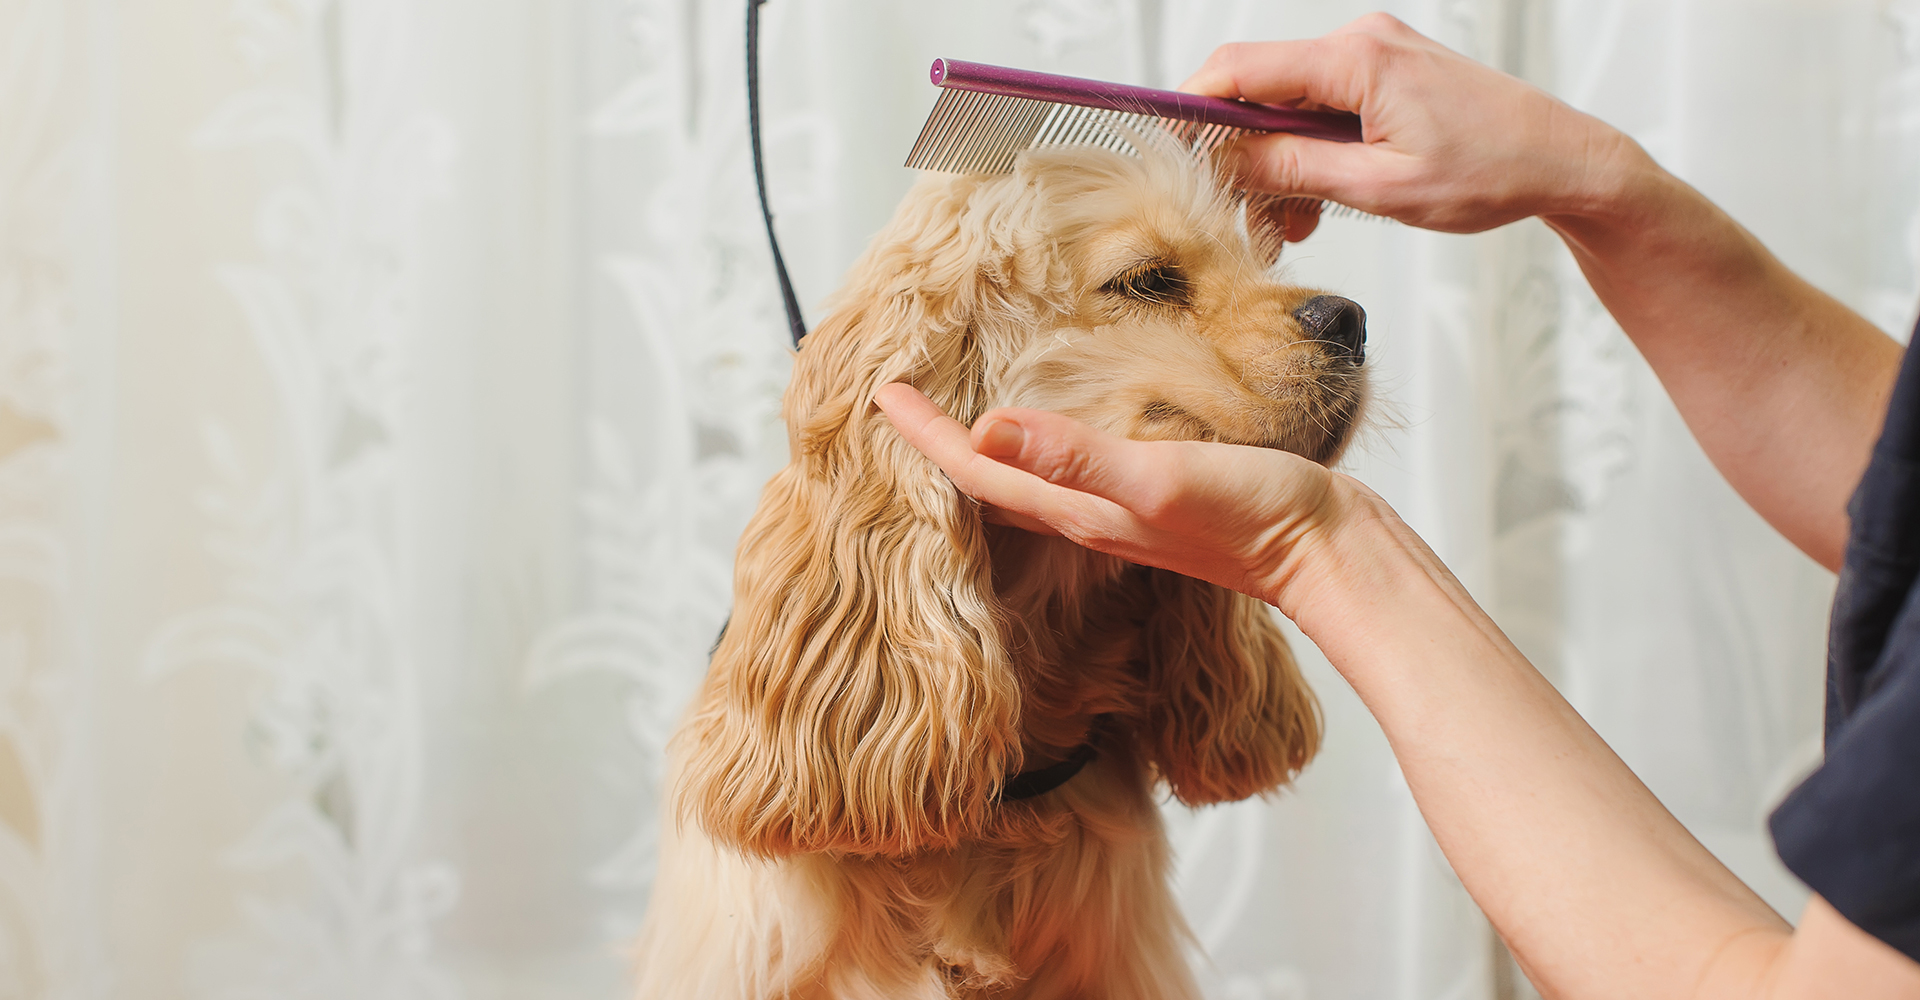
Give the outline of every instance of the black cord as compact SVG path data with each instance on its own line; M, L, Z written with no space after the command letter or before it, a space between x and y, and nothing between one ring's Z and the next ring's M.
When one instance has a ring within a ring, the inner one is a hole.
M746 0L746 64L749 122L754 172L762 213L791 336L796 349L806 332L806 326L776 237L765 175L762 146L759 103L758 45L759 39L759 7L767 0Z

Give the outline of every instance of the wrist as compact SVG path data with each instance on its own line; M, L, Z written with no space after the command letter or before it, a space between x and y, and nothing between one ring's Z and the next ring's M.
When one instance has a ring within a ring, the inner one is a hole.
M1374 668L1415 662L1432 653L1434 643L1475 644L1475 657L1519 655L1440 559L1385 501L1350 477L1336 475L1336 501L1309 531L1303 532L1261 597L1291 619L1367 699L1373 686L1356 678L1356 673L1377 674Z
M1325 512L1288 547L1286 556L1267 578L1258 595L1312 635L1312 623L1346 618L1348 609L1361 595L1391 589L1412 577L1426 575L1407 550L1409 540L1418 545L1418 540L1384 501L1356 481L1342 475L1334 475L1334 499Z
M1675 198L1688 189L1664 169L1631 138L1599 120L1581 114L1587 127L1574 144L1580 153L1568 170L1564 193L1539 217L1572 243L1578 235L1638 232L1671 211Z
M1631 336L1642 326L1640 313L1668 311L1699 299L1703 291L1717 289L1723 294L1766 296L1776 291L1778 263L1734 220L1687 183L1663 169L1631 140L1620 137L1629 147L1593 170L1594 176L1575 205L1562 212L1542 215L1542 220L1564 240L1595 292Z

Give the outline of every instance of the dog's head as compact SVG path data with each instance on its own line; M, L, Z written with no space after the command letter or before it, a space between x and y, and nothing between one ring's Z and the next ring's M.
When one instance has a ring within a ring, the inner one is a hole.
M995 589L986 531L978 511L869 404L879 386L904 380L964 423L996 404L1052 409L1135 439L1199 439L1281 448L1327 463L1345 448L1362 408L1364 316L1353 302L1274 281L1268 273L1278 243L1263 237L1203 163L1165 152L1136 157L1083 148L1026 153L1010 177L930 175L915 188L851 273L833 308L799 351L785 405L793 462L771 481L740 545L733 616L687 728L677 797L681 811L719 839L759 854L830 851L893 853L951 845L987 820L1002 779L1019 761L1023 679L1009 654L1017 631ZM1264 605L1230 591L1158 570L1141 572L1138 668L1146 702L1138 733L1145 755L1185 802L1223 801L1273 789L1303 765L1318 743L1316 710Z
M1041 304L1067 307L998 349L1011 356L989 403L1055 410L1135 439L1211 440L1284 449L1326 464L1336 458L1353 432L1363 401L1364 312L1349 300L1274 281L1269 272L1278 245L1242 226L1238 207L1204 170L1167 155L1142 159L1085 151L1030 156L1024 188L1001 193L1034 204L1033 233L1062 266Z

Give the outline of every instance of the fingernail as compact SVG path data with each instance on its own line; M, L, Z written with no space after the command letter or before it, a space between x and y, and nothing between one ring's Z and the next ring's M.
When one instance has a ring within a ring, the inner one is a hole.
M1010 457L1018 454L1023 446L1025 439L1024 429L1019 424L1004 420L995 420L986 426L980 434L976 452L993 457Z

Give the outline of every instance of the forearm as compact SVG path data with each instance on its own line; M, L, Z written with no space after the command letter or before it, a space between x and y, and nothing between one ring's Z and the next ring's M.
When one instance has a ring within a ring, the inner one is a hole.
M1835 569L1843 552L1848 528L1845 503L1865 466L1900 359L1900 346L1856 313L1788 270L1754 237L1697 192L1661 169L1634 144L1623 140L1608 156L1584 205L1544 218L1564 238L1596 293L1654 370L1710 459L1741 495L1774 527L1820 563Z
M1690 836L1480 610L1426 547L1382 504L1360 527L1333 533L1319 551L1302 553L1312 599L1288 600L1286 580L1276 590L1282 607L1324 651L1382 724L1417 802L1454 869L1537 984L1557 997L1681 997L1746 994L1766 965L1754 951L1779 948L1788 927Z

